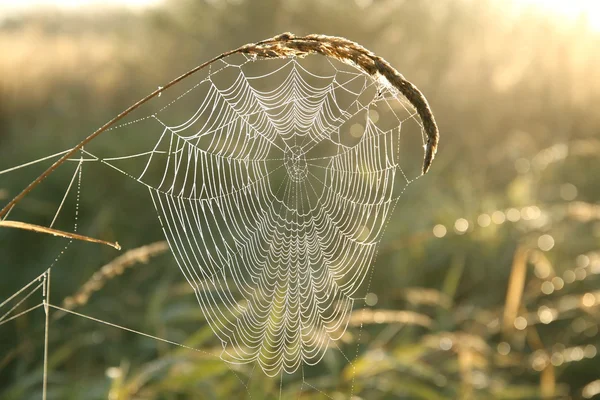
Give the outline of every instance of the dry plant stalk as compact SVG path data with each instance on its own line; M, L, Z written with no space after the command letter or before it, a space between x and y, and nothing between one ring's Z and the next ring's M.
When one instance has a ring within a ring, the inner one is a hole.
M567 214L571 217L581 222L588 222L596 220L600 220L600 205L588 203L580 201L570 202L567 206Z
M215 62L233 54L244 54L261 58L272 58L301 57L311 54L320 54L357 67L375 79L385 82L402 94L415 108L421 119L426 137L424 160L422 170L423 175L428 171L437 151L439 132L434 116L425 97L414 84L408 81L384 59L376 55L362 46L345 38L315 34L304 36L297 36L288 32L259 42L245 45L233 50L228 51L194 68L154 91L119 114L95 131L66 153L8 203L0 212L0 220L32 190L61 165L87 144L116 123L145 103L191 75L201 70ZM102 241L60 231L61 236L75 239L102 243ZM58 230L51 234L59 234Z
M125 270L139 263L147 263L150 258L155 257L164 253L170 248L165 240L157 242L130 250L121 255L102 267L85 283L81 287L75 294L66 298L63 302L63 309L72 310L77 307L86 304L90 297L104 286L106 282L116 276L123 274Z
M515 252L508 285L504 310L503 323L503 335L508 336L514 331L514 322L518 315L525 285L527 267L527 263L529 255L529 251L523 247L519 247Z
M33 224L18 221L0 220L0 227L14 228L19 229L32 231L32 232L48 234L55 236L90 242L102 244L112 247L118 250L122 250L118 242L110 242L74 233L70 233L55 229Z
M556 388L556 376L554 366L550 361L549 351L543 343L538 331L534 326L530 326L527 330L526 336L529 346L534 350L544 352L546 362L541 372L539 385L541 397L544 399L548 399L555 398Z
M527 264L530 259L532 251L522 246L517 248L515 252L507 291L504 311L503 328L503 335L508 338L514 331L514 321L519 314L523 315L527 315L527 310L522 301L523 299L527 268ZM554 367L549 361L549 356L546 357L548 361L541 371L540 382L540 391L542 398L553 398L556 390L556 383ZM526 334L527 341L530 347L537 351L547 351L535 326L529 322L527 317L528 323Z
M362 309L352 313L349 324L353 326L358 326L364 324L389 324L398 323L408 325L418 325L427 328L432 328L433 322L429 316L409 311L403 311L379 309L374 310L370 309Z
M406 289L404 296L409 303L416 305L423 305L438 306L446 309L450 308L452 304L452 300L447 294L440 291L436 289L417 287L410 288Z

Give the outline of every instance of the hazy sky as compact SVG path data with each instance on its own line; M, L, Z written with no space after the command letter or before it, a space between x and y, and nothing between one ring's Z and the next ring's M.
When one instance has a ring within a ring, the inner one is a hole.
M501 3L511 3L515 5L519 8L527 9L532 7L541 12L546 12L555 16L559 16L570 22L578 21L582 15L587 19L587 23L595 30L600 31L600 0L497 0ZM28 11L36 7L56 7L70 9L75 9L89 7L123 6L130 8L141 8L159 4L164 0L0 0L0 19L3 15L8 15L12 13Z
M130 8L141 8L161 3L163 0L0 0L0 16L4 13L10 13L27 11L37 7L54 7L75 9L85 7L122 6Z
M516 5L524 7L534 7L543 12L547 12L564 18L571 21L576 20L583 16L587 19L587 23L594 29L600 31L600 0L513 0Z

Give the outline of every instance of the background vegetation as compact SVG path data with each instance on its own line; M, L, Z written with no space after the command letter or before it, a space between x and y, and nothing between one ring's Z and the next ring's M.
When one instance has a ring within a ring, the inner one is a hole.
M600 139L600 34L587 27L584 20L568 21L531 9L518 9L509 1L478 0L382 1L309 0L215 1L170 0L159 8L136 12L108 9L78 12L43 11L2 19L0 31L0 170L65 149L159 85L220 52L285 31L347 36L384 57L427 95L442 131L441 147L430 174L411 185L396 209L375 264L371 291L378 296L371 315L358 315L339 346L354 359L352 366L333 350L318 366L301 375L284 377L282 398L348 398L350 394L363 399L484 399L590 398L600 391L600 186L598 182ZM120 254L107 247L75 242L64 252L66 240L0 229L0 302L53 264L52 298L85 314L218 354L218 345L172 257L158 244L128 268L110 266L100 271L101 288L90 296L75 296L99 269ZM249 367L231 368L215 357L163 343L67 314L51 322L49 398L55 399L279 398L280 382L262 377ZM102 180L90 175L83 178L79 230L91 236L118 240L126 250L163 240L148 194L124 179ZM42 309L0 326L0 399L40 398L44 318ZM23 201L11 218L48 225L73 170L60 170ZM39 166L0 176L0 202L5 203L42 170ZM76 199L68 197L66 207L73 212ZM26 302L23 309L40 301L39 297Z

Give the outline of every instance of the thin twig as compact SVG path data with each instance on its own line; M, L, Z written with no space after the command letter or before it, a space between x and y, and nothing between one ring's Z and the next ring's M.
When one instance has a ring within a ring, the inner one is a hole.
M50 288L51 268L49 268L46 273L44 279L44 297L43 302L45 314L44 344L43 369L43 384L42 399L45 400L47 399L48 367L48 362L49 330L50 312L49 308L50 296Z
M167 241L159 241L130 250L103 266L85 283L81 287L75 294L64 299L63 304L64 308L71 310L78 306L84 305L93 294L101 289L105 284L109 280L116 276L123 274L127 268L130 268L139 263L147 263L149 259L160 255L166 252L169 248ZM57 314L56 318L63 315Z
M405 310L374 309L363 308L352 313L349 323L352 326L360 326L364 324L395 324L416 325L431 329L433 323L432 319L427 315Z
M67 232L55 229L33 224L17 221L0 220L0 227L14 228L52 235L71 239L96 243L107 245L120 251L121 248L118 242L110 242L85 236L79 234Z

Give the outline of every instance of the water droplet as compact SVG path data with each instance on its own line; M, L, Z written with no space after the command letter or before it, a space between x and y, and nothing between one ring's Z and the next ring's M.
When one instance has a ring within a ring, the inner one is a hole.
M554 292L554 286L550 281L546 281L542 283L541 288L542 293L543 293L546 295L548 295Z
M583 268L576 268L574 271L575 276L576 280L582 281L583 279L584 281L587 276L587 273L585 269Z
M576 262L577 267L584 268L588 266L590 262L590 258L586 255L582 254L578 256L577 255Z
M585 346L584 351L584 357L589 358L594 358L597 354L597 350L595 346L590 344L590 345Z
M451 349L453 345L453 343L451 339L447 337L444 337L440 339L439 345L442 350L446 351Z
M522 218L526 220L534 220L540 217L541 215L541 211L538 207L534 206L528 206L530 207L525 207L521 210Z
M357 239L359 242L364 242L368 239L371 232L369 228L365 226L362 226L360 229Z
M515 317L514 324L515 328L519 330L523 330L526 329L527 325L527 321L524 317L520 316L516 318Z
M552 311L547 307L543 306L538 309L538 317L540 321L544 324L548 324L552 322L554 320L554 316Z
M512 222L516 222L520 220L521 216L521 214L519 210L515 208L511 208L506 211L506 216L508 220Z
M593 274L600 274L600 260L596 259L591 263L590 272Z
M105 373L108 378L112 379L116 379L121 377L122 375L122 370L118 367L108 367Z
M445 226L440 224L438 224L434 226L433 231L434 236L438 238L441 238L445 236L447 232L447 230Z
M563 200L570 201L574 200L577 196L578 195L578 191L576 187L572 184L570 183L566 183L560 186L560 196Z
M581 347L575 347L571 349L570 348L569 354L567 358L568 359L572 361L580 361L584 358L584 353Z
M506 218L505 214L501 211L497 210L498 211L494 211L491 216L492 222L494 222L496 224L501 224L505 222Z
M537 371L541 371L544 370L548 363L548 357L544 351L539 350L534 353L534 354L532 358L532 368Z
M547 234L544 234L538 238L538 246L541 250L546 251L547 251L551 250L554 246L555 242L553 237Z
M356 123L358 124L353 124L350 128L350 133L353 137L358 138L362 137L364 132L365 132L365 128L360 124Z
M460 234L464 233L468 230L469 226L469 222L465 219L464 218L460 218L455 221L454 227L456 232Z
M552 282L553 285L555 290L561 290L564 286L564 282L562 278L558 277L553 277L551 282Z
M557 366L558 366L562 365L564 361L564 357L561 353L557 352L556 352L552 354L551 358L550 362L551 360L552 365Z
M572 283L576 280L576 276L573 270L568 270L563 273L563 278L566 284Z
M582 396L587 399L591 399L593 397L598 394L600 394L600 379L593 381L585 386L582 392Z
M377 304L378 300L378 296L374 293L367 293L367 295L365 297L365 301L366 305L370 306L374 306Z
M482 227L488 227L491 223L491 217L487 214L482 214L478 216L477 220L478 224Z
M483 372L482 371L474 370L473 372L472 370L471 382L476 389L483 389L489 386L489 379L487 375Z
M551 272L551 268L549 264L543 260L534 261L532 260L535 264L534 268L534 272L537 277L541 279L546 279L550 276Z
M497 350L499 354L503 355L507 355L510 353L511 349L511 347L509 343L505 342L500 342L497 347Z
M584 307L593 307L596 303L596 297L591 293L585 293L582 297L581 301Z
M372 123L376 124L379 120L379 114L377 110L372 109L370 110L369 111L369 119L370 119Z

